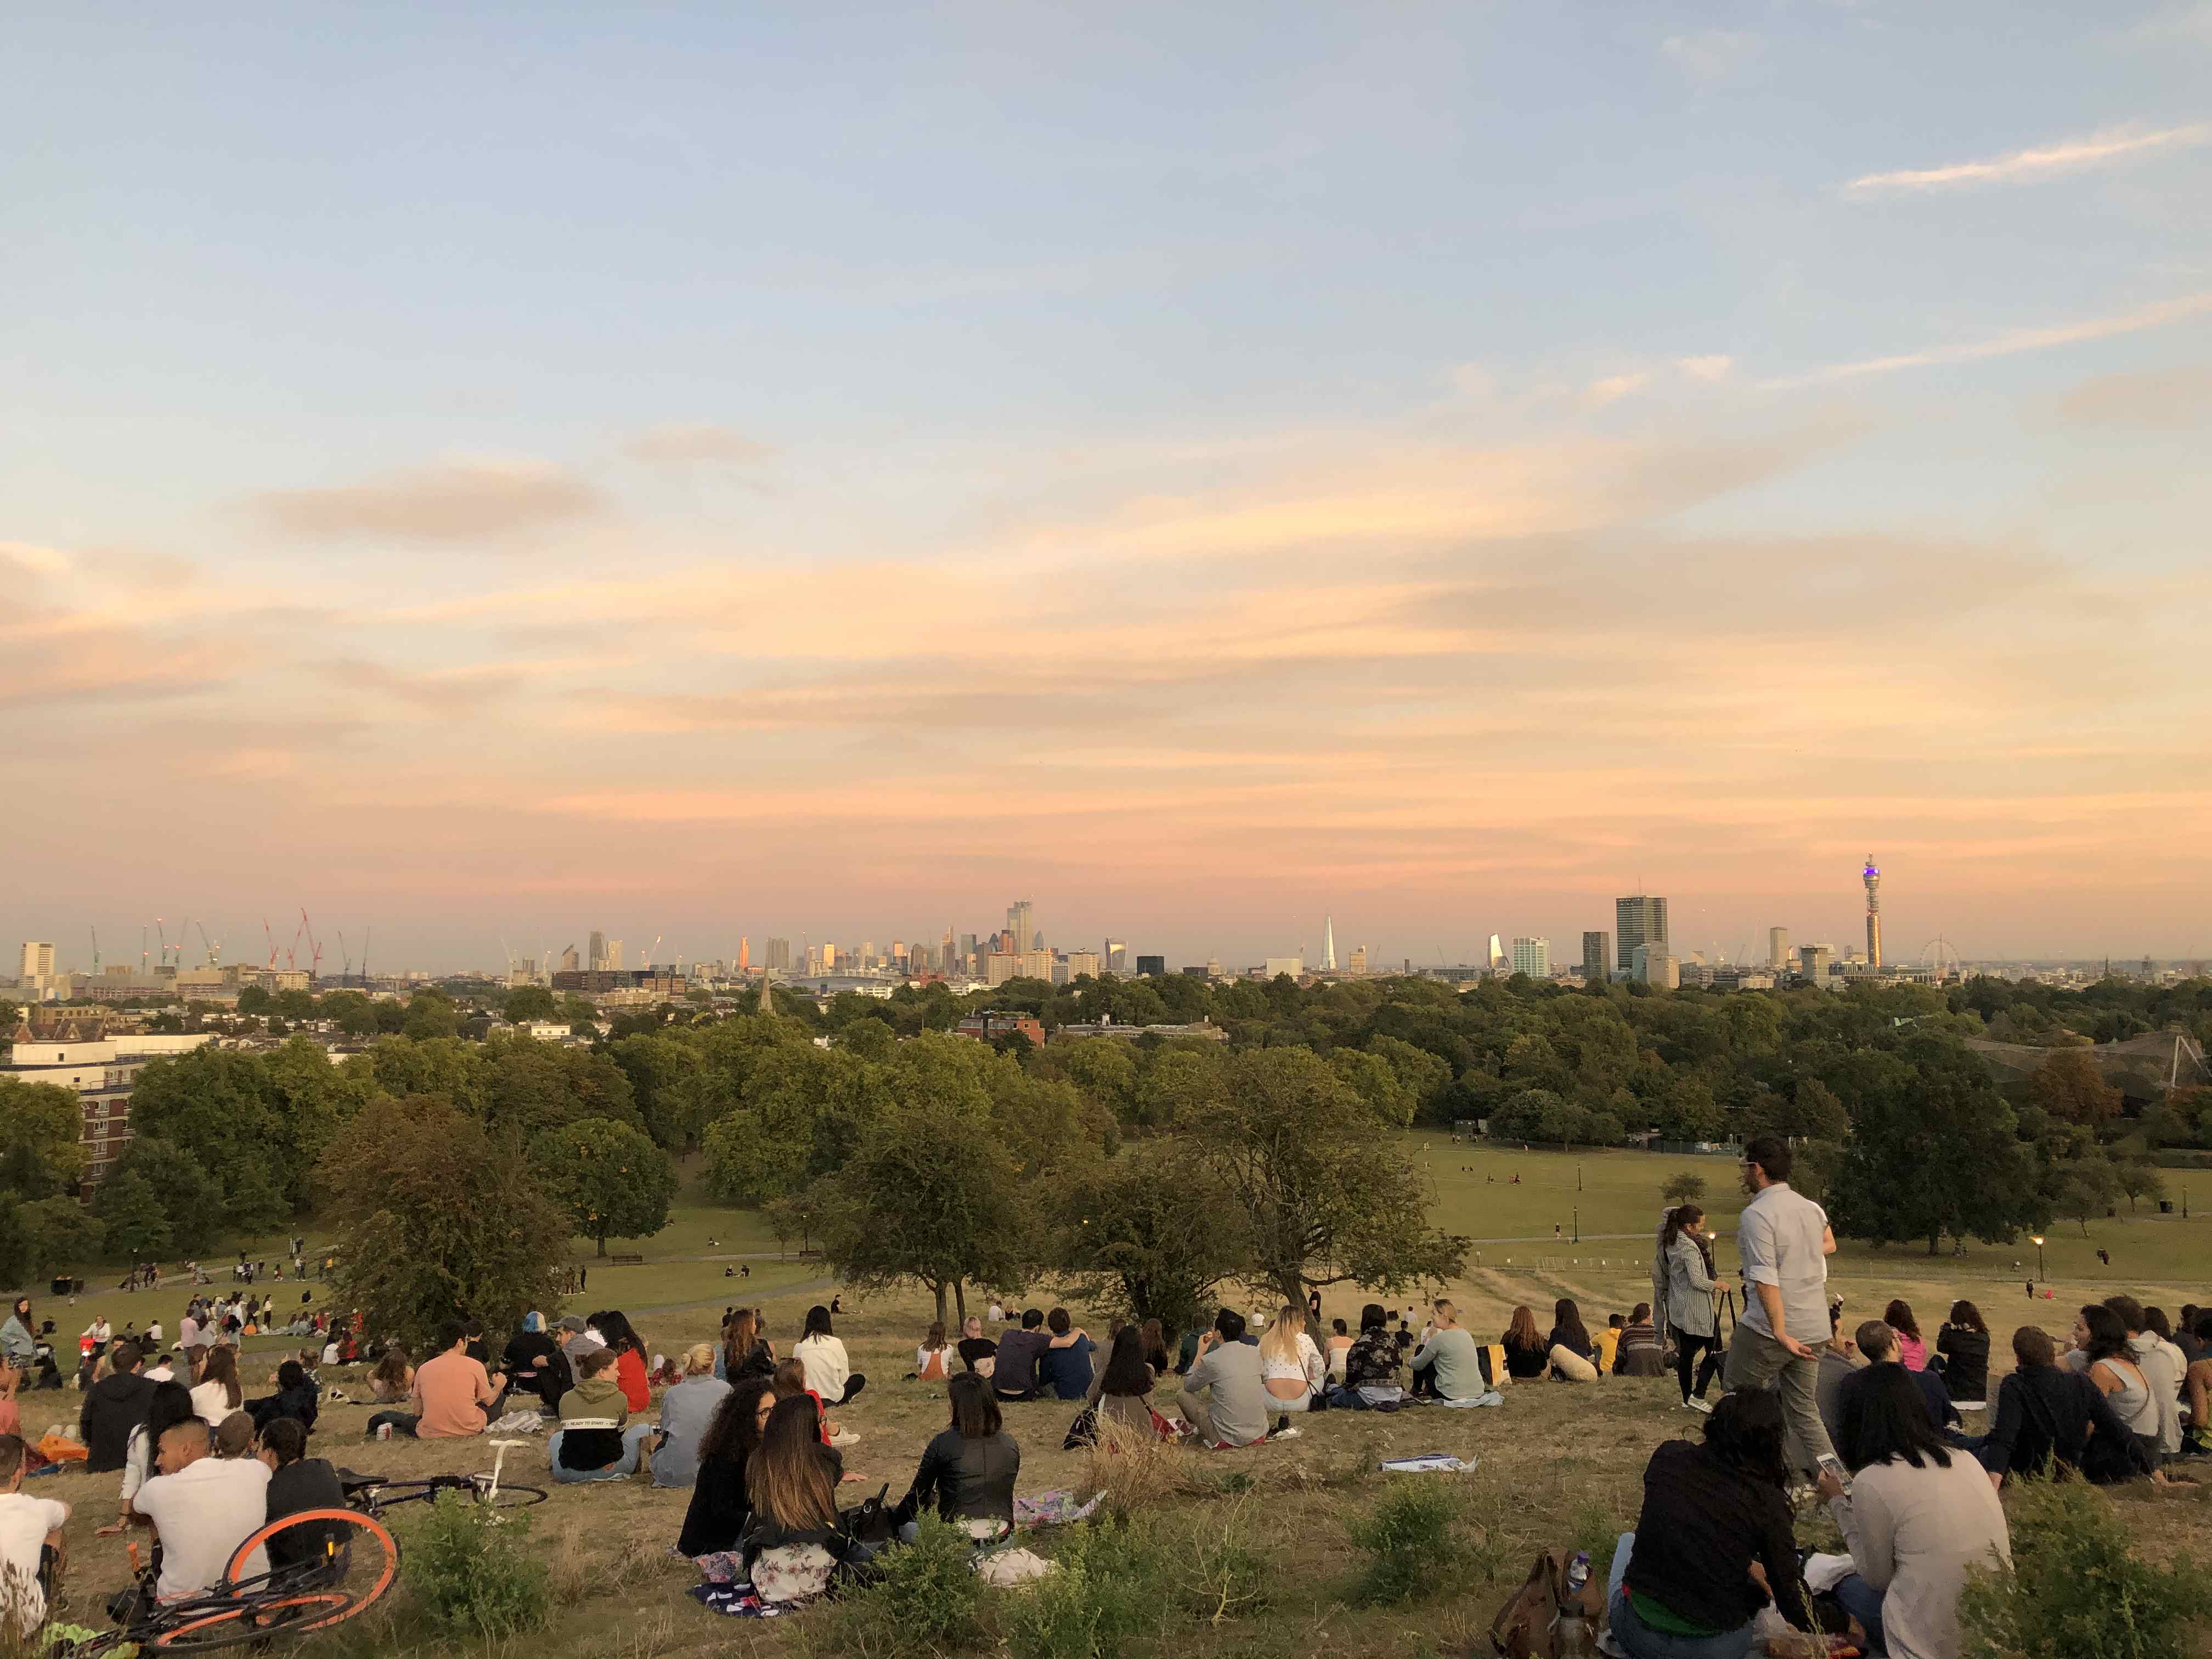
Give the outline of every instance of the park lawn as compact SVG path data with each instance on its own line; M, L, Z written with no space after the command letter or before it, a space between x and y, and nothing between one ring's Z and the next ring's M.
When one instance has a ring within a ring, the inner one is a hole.
M1164 1610L1159 1651L1197 1642L1229 1655L1327 1652L1349 1659L1482 1651L1488 1620L1540 1548L1581 1545L1599 1553L1635 1516L1644 1460L1661 1438L1698 1432L1700 1421L1677 1407L1671 1380L1609 1379L1592 1385L1516 1384L1496 1410L1325 1413L1304 1420L1300 1438L1228 1455L1178 1451L1195 1491L1163 1501L1166 1524L1245 1534L1270 1560L1269 1605L1251 1615L1206 1625ZM1547 1325L1554 1297L1575 1296L1592 1327L1648 1296L1649 1237L1665 1179L1682 1167L1705 1176L1714 1222L1726 1231L1741 1200L1728 1159L1470 1151L1438 1134L1407 1138L1437 1178L1440 1220L1468 1237L1530 1242L1491 1245L1448 1290L1480 1337L1499 1331L1515 1304L1530 1304ZM836 1608L769 1622L718 1619L684 1595L695 1571L668 1555L688 1495L633 1482L560 1489L532 1515L533 1547L553 1568L554 1635L564 1652L582 1655L757 1654L793 1659L852 1650ZM2080 1303L2129 1287L2166 1305L2212 1298L2212 1242L2198 1222L2117 1218L2049 1236L2053 1297L2027 1305L2005 1246L1930 1259L1911 1246L1876 1251L1846 1241L1831 1266L1851 1324L1902 1296L1930 1334L1954 1296L1974 1297L1996 1332L1993 1370L2005 1368L2011 1325L2022 1316L2063 1333ZM744 1287L722 1279L720 1261L680 1260L665 1246L746 1240L750 1217L687 1202L663 1235L630 1245L649 1255L644 1267L594 1267L577 1310L623 1306L655 1352L713 1338L722 1306L739 1298L763 1306L779 1352L787 1352L807 1307L833 1288L817 1261L758 1261ZM848 1503L887 1486L894 1500L907 1488L923 1444L946 1420L942 1388L902 1382L933 1308L917 1293L847 1294L838 1328L871 1386L838 1415L863 1437L847 1455ZM1353 1605L1349 1586L1358 1563L1344 1528L1396 1480L1449 1480L1464 1500L1471 1558L1411 1605L1378 1612ZM88 1625L126 1573L123 1541L91 1536L114 1512L116 1477L72 1473L40 1479L32 1490L72 1502L68 1610ZM364 1442L367 1405L329 1406L313 1449L341 1466L405 1474L489 1467L478 1443ZM2130 1490L2113 1498L2146 1556L2212 1561L2212 1486ZM403 1585L380 1613L317 1643L323 1655L506 1656L521 1646L436 1641L409 1605ZM1006 1407L1007 1425L1024 1449L1022 1492L1085 1487L1091 1457L1060 1449L1073 1404L1045 1402ZM1380 1459L1431 1450L1480 1458L1474 1476L1384 1476ZM76 1417L76 1395L25 1396L27 1430ZM173 1321L185 1298L174 1286L112 1300ZM543 1440L516 1453L508 1477L545 1485ZM1355 1321L1362 1292L1340 1285L1326 1293L1324 1316ZM986 1631L1003 1628L1005 1598L987 1597ZM1806 1541L1830 1536L1824 1518L1807 1518ZM325 1380L362 1395L358 1370ZM1548 1236L1555 1212L1571 1237L1556 1245ZM2115 1257L2108 1272L2092 1254L2100 1243ZM1028 1540L1049 1554L1050 1532ZM1583 1243L1571 1238L1578 1204Z

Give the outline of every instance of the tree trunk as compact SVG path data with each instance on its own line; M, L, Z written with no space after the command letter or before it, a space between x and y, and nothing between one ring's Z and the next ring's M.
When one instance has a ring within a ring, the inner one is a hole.
M963 1329L966 1317L964 1301L964 1286L962 1278L956 1276L952 1282L956 1311Z
M945 1324L948 1285L945 1280L937 1280L932 1286L934 1297L936 1322L940 1328Z
M600 1235L597 1240L597 1257L605 1258L607 1254L605 1244L605 1235Z
M1932 1231L1929 1237L1928 1246L1926 1254L1932 1257L1939 1253L1941 1230Z

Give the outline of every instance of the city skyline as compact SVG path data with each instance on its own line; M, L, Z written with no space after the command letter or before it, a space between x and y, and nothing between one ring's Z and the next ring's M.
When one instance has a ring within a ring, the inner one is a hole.
M127 945L152 916L204 915L238 952L302 907L386 963L460 967L582 943L587 921L639 953L734 957L738 938L988 932L1018 893L1055 947L1114 937L1179 961L1322 958L1327 916L1378 963L1478 960L1490 935L1551 939L1555 963L1638 888L1670 895L1681 951L1864 937L1859 860L1880 854L1885 954L1907 963L1939 934L1971 959L2212 955L2212 796L2196 778L2212 695L2192 671L2212 611L2200 528L2212 514L2210 29L2186 6L1956 10L1869 3L1806 8L1166 9L676 14L648 30L571 6L316 19L49 9L20 21L9 133L15 330L0 406L0 684L13 785L0 939Z

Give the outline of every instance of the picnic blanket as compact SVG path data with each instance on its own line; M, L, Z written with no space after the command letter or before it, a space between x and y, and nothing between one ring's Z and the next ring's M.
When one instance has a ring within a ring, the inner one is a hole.
M1382 1460L1380 1466L1382 1470L1389 1472L1433 1472L1462 1473L1472 1472L1479 1465L1479 1459L1462 1459L1449 1454L1428 1454Z
M716 1583L709 1581L693 1586L688 1592L711 1611L726 1616L770 1619L799 1610L797 1605L780 1605L767 1601L755 1592L750 1583Z
M1016 1526L1022 1528L1078 1522L1086 1519L1097 1510L1103 1493L1096 1494L1086 1503L1079 1503L1073 1492L1055 1488L1029 1498L1017 1496L1013 1502Z

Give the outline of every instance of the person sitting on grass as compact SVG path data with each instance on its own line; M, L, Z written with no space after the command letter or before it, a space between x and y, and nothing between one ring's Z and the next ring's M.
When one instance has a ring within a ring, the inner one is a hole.
M983 1334L983 1322L978 1316L969 1315L963 1322L961 1339L957 1346L957 1355L963 1368L988 1379L994 1374L998 1344Z
M732 1383L755 1378L767 1380L772 1377L778 1360L772 1345L763 1334L757 1310L747 1307L732 1310L725 1320L720 1349L717 1360L716 1375Z
M1809 1629L1788 1492L1783 1407L1777 1393L1759 1389L1728 1394L1705 1419L1703 1444L1673 1439L1659 1445L1644 1470L1643 1505L1636 1529L1619 1539L1607 1579L1610 1635L1631 1659L1737 1659L1755 1650L1754 1621L1770 1600L1793 1628Z
M1192 1425L1200 1446L1226 1450L1256 1443L1268 1434L1267 1407L1274 1402L1265 1387L1260 1351L1243 1340L1246 1327L1243 1316L1224 1307L1218 1311L1212 1328L1201 1337L1197 1357L1186 1376L1179 1402L1182 1417Z
M328 1461L305 1457L308 1437L307 1428L295 1417L274 1418L259 1431L258 1455L271 1472L266 1495L265 1519L272 1522L306 1510L346 1508L346 1500L340 1480ZM344 1543L334 1528L306 1524L275 1534L266 1544L273 1571L312 1561L324 1554L326 1542Z
M1278 1413L1301 1413L1313 1409L1326 1376L1326 1363L1306 1328L1306 1313L1302 1304L1285 1303L1259 1342L1263 1385L1270 1398L1269 1409Z
M1929 1361L1929 1368L1940 1370L1948 1394L1961 1409L1983 1410L1988 1399L1988 1364L1990 1350L1990 1336L1982 1315L1972 1301L1955 1300L1936 1341L1936 1357Z
M140 1487L131 1500L131 1520L155 1528L162 1551L155 1594L165 1601L204 1591L221 1579L240 1545L266 1523L266 1496L271 1472L258 1458L228 1459L214 1456L211 1431L205 1421L197 1417L166 1430L155 1450L155 1474ZM265 1549L257 1547L240 1566L240 1579L262 1577L270 1570Z
M535 1311L529 1312L507 1343L502 1359L513 1389L535 1395L543 1411L557 1413L559 1398L572 1381L572 1375L558 1345L544 1328L543 1317Z
M1923 1372L1928 1366L1928 1350L1910 1304L1900 1298L1892 1300L1886 1308L1883 1319L1897 1334L1895 1359L1910 1371Z
M1346 1354L1343 1385L1331 1399L1331 1406L1364 1408L1377 1407L1395 1407L1405 1397L1399 1372L1411 1334L1401 1330L1394 1334L1388 1328L1388 1314L1380 1304L1369 1303L1362 1308L1360 1334Z
M1045 1318L1042 1310L1032 1307L1023 1312L1020 1329L1006 1331L1000 1339L992 1382L1000 1401L1036 1400L1041 1393L1040 1361L1051 1339L1042 1328Z
M713 1376L714 1347L702 1341L686 1351L684 1379L666 1391L662 1399L659 1423L660 1438L655 1443L651 1459L652 1482L656 1487L689 1488L697 1475L699 1454L705 1433L732 1385Z
M1341 1386L1344 1381L1347 1358L1353 1341L1345 1319L1338 1317L1331 1321L1331 1332L1325 1344L1327 1360L1326 1377L1331 1386Z
M1074 1327L1068 1311L1063 1307L1054 1307L1046 1319L1049 1339L1040 1359L1039 1391L1049 1385L1055 1398L1066 1401L1085 1399L1092 1380L1095 1343L1085 1330Z
M396 1343L386 1347L368 1379L372 1403L395 1407L411 1397L416 1373L405 1348ZM326 1348L325 1363L337 1363Z
M833 1334L831 1310L818 1304L808 1309L801 1338L793 1346L793 1356L805 1368L808 1388L818 1395L826 1407L848 1403L860 1394L866 1385L866 1376L852 1371L845 1345Z
M116 1342L111 1352L112 1371L88 1391L80 1414L80 1437L89 1453L84 1467L90 1473L116 1472L125 1468L127 1443L131 1430L144 1419L155 1384L138 1374L141 1353L134 1342L125 1340Z
M1923 1373L1884 1359L1856 1377L1845 1415L1848 1437L1837 1449L1855 1478L1848 1495L1832 1467L1820 1470L1818 1485L1842 1532L1856 1570L1832 1587L1835 1598L1864 1630L1869 1650L1899 1659L1959 1659L1958 1602L1970 1570L2002 1570L2010 1561L2006 1520L1998 1496L1971 1455L1947 1447L1915 1382Z
M1553 1377L1556 1380L1579 1382L1596 1381L1600 1375L1595 1362L1596 1350L1583 1322L1577 1303L1571 1298L1559 1297L1555 1304L1555 1323L1545 1343Z
M751 1512L746 1486L747 1462L759 1447L763 1431L777 1401L770 1379L755 1376L742 1379L722 1400L700 1442L697 1472L678 1544L678 1553L693 1559L736 1551Z
M2008 1473L2037 1474L2055 1464L2052 1473L2069 1470L2096 1484L2122 1482L2152 1473L2154 1466L2137 1437L2122 1423L2102 1391L2085 1376L2057 1365L2053 1340L2038 1326L2023 1326L2015 1330L2011 1342L2017 1368L2001 1382L1992 1429L1978 1454L1993 1484L2001 1484Z
M931 1324L925 1337L917 1348L915 1369L906 1379L933 1382L945 1382L951 1374L951 1362L953 1353L946 1340L945 1327L940 1321Z
M149 1397L145 1419L132 1430L127 1444L121 1483L119 1514L114 1523L99 1528L97 1535L108 1536L124 1532L130 1521L131 1500L137 1491L155 1472L155 1455L163 1432L178 1423L198 1419L190 1390L179 1382L156 1384Z
M1145 1340L1141 1328L1125 1326L1112 1339L1105 1364L1099 1368L1085 1397L1098 1422L1112 1421L1142 1435L1173 1438L1175 1427L1152 1410L1148 1398L1161 1373L1145 1357Z
M1884 1365L1901 1365L1899 1333L1887 1318L1862 1322L1855 1334L1858 1349L1868 1365L1844 1380L1838 1394L1838 1423L1846 1440L1855 1433L1854 1423L1868 1389L1880 1386ZM1930 1420L1938 1431L1960 1425L1960 1419L1939 1376L1930 1370L1904 1368L1921 1396ZM1856 1468L1843 1440L1831 1435L1837 1450L1847 1467Z
M288 1358L278 1365L275 1378L276 1391L272 1395L245 1402L244 1407L258 1429L265 1429L277 1419L296 1419L307 1432L313 1431L319 1412L319 1391L298 1360Z
M1632 1310L1620 1336L1613 1368L1615 1376L1645 1377L1664 1376L1667 1371L1664 1346L1653 1321L1650 1304L1639 1302Z
M631 1412L650 1410L652 1401L645 1344L621 1310L607 1310L589 1316L589 1327L598 1332L609 1351L617 1356L616 1380Z
M440 1352L416 1369L410 1398L412 1412L392 1410L373 1413L365 1430L370 1437L386 1441L395 1436L427 1438L467 1437L483 1434L490 1419L489 1413L503 1397L503 1378L486 1373L483 1365L466 1354L468 1339L463 1321L449 1319L439 1328Z
M560 1409L561 1426L550 1435L548 1447L551 1479L563 1484L625 1479L637 1472L642 1458L642 1444L654 1431L651 1423L630 1423L627 1400L616 1376L619 1358L611 1347L586 1356L575 1386L562 1395Z
M1550 1366L1549 1347L1538 1331L1532 1310L1525 1305L1515 1307L1499 1341L1504 1352L1509 1378L1517 1381L1531 1380L1542 1376Z
M819 1407L810 1395L799 1395L779 1401L769 1415L760 1445L747 1462L746 1486L752 1511L742 1542L743 1563L756 1592L766 1601L784 1604L805 1601L822 1594L838 1558L839 1517L835 1492L843 1471L837 1454L819 1442Z
M1482 1376L1479 1349L1473 1338L1459 1323L1455 1304L1441 1297L1434 1303L1435 1321L1411 1359L1410 1368L1417 1378L1426 1374L1437 1398L1451 1401L1480 1399L1487 1390Z
M2136 1437L2154 1467L2159 1462L2160 1404L2146 1365L2140 1362L2130 1346L2124 1319L2108 1304L2084 1305L2074 1328L2075 1353L2083 1358L2082 1371L2106 1398L2118 1419Z
M27 1448L19 1435L0 1433L0 1580L10 1587L0 1601L0 1621L11 1624L25 1653L37 1650L40 1644L34 1641L47 1616L46 1574L41 1573L49 1550L58 1562L64 1549L63 1531L72 1516L71 1505L58 1499L26 1495L21 1489L27 1469Z
M243 1395L237 1371L237 1350L228 1346L216 1346L205 1350L198 1382L191 1389L197 1413L211 1427L243 1405Z
M1001 1523L1008 1533L1013 1528L1013 1494L1021 1460L1019 1446L1004 1429L1000 1408L987 1382L971 1372L953 1376L946 1386L951 1421L924 1449L911 1489L898 1505L896 1518L908 1542L913 1541L921 1512L933 1503L945 1522L981 1523L969 1528L979 1536L994 1535Z

